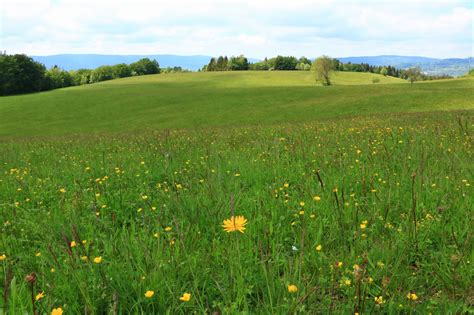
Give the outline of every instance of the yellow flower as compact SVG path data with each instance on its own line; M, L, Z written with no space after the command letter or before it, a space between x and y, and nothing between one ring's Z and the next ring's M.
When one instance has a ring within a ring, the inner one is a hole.
M94 259L94 263L99 264L102 262L102 258L100 255L99 257L95 257Z
M55 268L51 268L50 271L52 273L54 273L56 271Z
M407 296L408 299L414 301L415 301L419 298L418 297L415 293L408 293Z
M383 300L383 296L377 296L379 297L374 297L375 303L379 305L385 303L384 298Z
M146 290L145 296L146 298L150 298L153 297L154 293L154 291L148 290L147 292Z
M362 223L361 222L360 227L362 230L366 229L366 224Z
M191 297L191 294L190 293L186 293L186 292L182 295L183 296L179 298L181 301L186 302L190 301Z
M317 245L316 247L316 251L318 251L318 252L322 250L322 245Z
M79 258L83 261L87 261L88 259L88 257L86 256L82 256Z
M235 216L237 217L232 216L230 219L226 220L223 221L223 225L222 226L226 232L229 232L238 231L244 234L245 226L247 223L247 218L246 220L244 216Z
M291 284L287 286L289 287L287 288L289 293L294 293L298 291L298 289L296 285Z
M71 248L76 247L76 242L75 241L71 241L70 246Z
M343 264L343 262L339 261L337 263L336 261L336 265L338 268L342 268Z
M305 202L301 201L300 203L299 201L299 205L302 207L306 206L305 205Z
M66 191L66 189L64 188L60 188L59 190L61 193L65 193Z
M347 279L344 281L344 283L346 286L350 286L351 284L351 280Z
M45 295L44 292L42 292L40 293L35 296L35 300L38 301L43 298L44 298Z
M284 183L283 187L284 186L286 188L290 187L289 186L289 184L288 183Z
M41 256L41 252L37 252L35 255L36 257L40 257Z
M314 196L313 199L315 201L320 201L321 199L321 197L319 196Z
M168 232L172 230L172 227L169 227L169 226L165 228L165 231Z
M53 309L51 313L51 315L62 315L63 313L63 311L61 307L60 307Z
M0 257L0 261L2 261L6 259L8 257L4 254L3 253Z

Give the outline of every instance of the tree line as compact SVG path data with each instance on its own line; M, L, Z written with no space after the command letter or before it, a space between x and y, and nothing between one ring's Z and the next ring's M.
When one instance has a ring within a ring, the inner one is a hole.
M314 70L316 58L314 62L306 57L297 58L294 56L279 56L253 63L249 63L248 59L243 55L236 57L219 56L218 58L211 58L209 63L202 68L201 71L222 71L253 70L259 71L270 70L268 71L276 70L280 71L289 70L296 70L307 71ZM401 78L411 81L430 80L452 78L452 76L446 75L429 75L422 73L421 69L417 67L403 70L394 67L390 65L386 66L375 66L364 63L344 63L335 58L331 58L326 56L321 56L327 61L331 71L366 72L379 74Z
M23 54L8 55L4 53L0 55L0 95L9 95L45 91L59 88L93 83L120 78L161 73L186 72L180 67L174 67L160 68L158 61L147 58L143 58L130 64L120 63L122 64L100 66L94 69L82 69L67 71L55 66L48 69L42 64Z

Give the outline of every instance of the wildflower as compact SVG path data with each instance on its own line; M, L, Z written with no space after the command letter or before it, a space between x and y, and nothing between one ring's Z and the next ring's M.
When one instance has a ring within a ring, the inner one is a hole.
M237 217L232 216L230 219L226 220L223 221L223 226L222 224L223 229L227 232L231 232L238 231L244 234L245 226L247 223L247 218L246 220L244 216L235 216Z
M39 301L40 299L44 298L45 295L44 292L42 292L38 294L35 296L35 301Z
M103 257L99 256L94 258L94 263L99 264L101 263L103 259L101 258Z
M284 183L283 187L284 185L284 188L288 188L289 186L289 184L288 183Z
M191 297L191 295L192 294L188 293L185 292L179 299L184 302L186 302L190 301Z
M360 225L360 229L364 230L365 228L366 230L367 225L365 223L361 223Z
M414 301L415 301L419 298L418 297L415 293L408 293L407 296L408 299Z
M61 193L65 193L66 191L66 189L64 188L60 188L59 190Z
M320 252L322 249L322 244L321 246L320 244L316 246L316 251Z
M351 280L347 279L344 281L344 283L346 286L350 286L351 284Z
M305 202L301 201L300 203L299 201L299 205L302 207L306 206L305 205Z
M233 176L238 177L242 174L238 173L237 173Z
M343 264L343 262L339 261L337 262L336 263L336 267L341 268L342 268Z
M168 232L172 230L172 227L169 227L169 226L165 228L165 231Z
M159 236L159 233L155 233L152 235L156 238L160 237Z
M294 251L298 251L298 248L296 246L292 245L292 250Z
M296 285L291 284L289 285L288 286L288 292L290 293L294 293L298 291L298 289Z
M83 261L87 261L88 259L88 257L86 256L82 256L79 258Z
M70 244L70 246L71 248L76 247L76 242L75 241L71 241Z
M150 298L153 297L154 293L154 291L148 290L147 292L146 290L145 296L146 298Z
M299 215L304 215L304 210L300 210L302 211L299 211Z
M51 268L50 271L51 273L55 273L56 269L55 271L55 268Z
M41 256L41 252L37 252L35 255L36 257L40 257Z
M87 240L82 240L82 244L84 244L84 246L87 242Z
M379 296L377 297L378 296L374 297L375 303L379 305L382 304L386 303L385 302L383 298L383 296Z
M63 311L61 307L60 307L53 309L51 313L51 315L62 315L63 313Z
M8 257L4 254L3 253L0 257L0 261L2 261L6 259Z

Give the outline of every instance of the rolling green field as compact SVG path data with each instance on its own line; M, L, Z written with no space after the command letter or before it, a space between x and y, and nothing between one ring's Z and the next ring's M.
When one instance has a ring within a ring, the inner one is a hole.
M332 87L315 86L307 72L231 72L160 75L125 79L37 94L0 98L0 219L2 223L0 242L1 289L0 314L47 313L59 307L67 314L329 314L451 314L473 312L472 276L473 138L473 79L462 79L408 84L394 78L380 77L381 83L372 84L373 74L337 73ZM245 226L227 225L228 233L222 225L234 215L246 218Z
M0 136L13 136L22 137L113 132L126 132L148 130L183 129L208 127L254 125L269 125L283 123L298 123L364 114L445 110L473 108L474 88L474 78L437 82L417 83L411 86L401 79L379 76L381 82L373 84L371 80L378 75L365 73L335 73L334 86L328 87L316 86L310 73L301 71L290 72L239 72L164 74L115 80L91 85L54 90L49 92L0 98ZM337 85L340 83L353 85Z

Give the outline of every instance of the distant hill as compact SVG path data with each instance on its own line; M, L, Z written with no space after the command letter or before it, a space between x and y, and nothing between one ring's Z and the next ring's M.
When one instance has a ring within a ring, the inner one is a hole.
M102 65L111 65L121 63L131 63L145 57L158 60L161 67L167 67L180 66L183 68L191 70L197 70L209 62L211 56L199 55L190 56L168 55L111 55L89 54L59 54L61 55L41 56L32 56L35 60L44 64L48 68L56 65L64 69L69 70L84 68L95 68ZM470 68L474 68L474 58L462 58L439 59L415 56L407 56L385 55L383 56L342 57L338 59L345 63L349 62L356 63L367 63L373 65L391 65L397 68L405 69L410 67L419 66L426 74L447 74L457 76L466 74ZM253 58L249 58L249 62L256 62L260 59Z
M458 76L466 74L471 68L474 68L474 58L458 58L440 59L415 56L406 56L385 55L381 56L371 56L349 57L342 57L337 59L345 63L349 62L354 63L367 63L371 65L390 65L402 69L418 66L422 69L422 71L428 74L446 74L454 76Z

